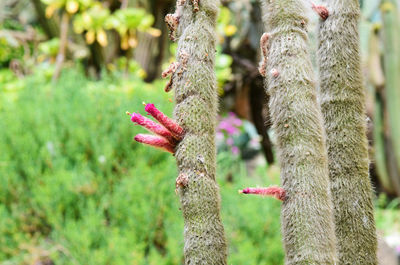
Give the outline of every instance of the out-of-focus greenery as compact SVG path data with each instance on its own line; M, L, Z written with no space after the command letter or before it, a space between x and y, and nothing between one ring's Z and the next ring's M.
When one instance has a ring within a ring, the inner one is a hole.
M51 260L56 264L158 264L181 264L183 247L183 223L178 198L174 193L176 173L175 159L170 155L133 142L132 137L143 130L129 121L125 111L144 113L142 101L152 102L170 116L173 106L168 94L161 92L165 82L144 83L136 73L127 78L122 78L116 70L99 81L88 80L82 73L82 69L65 69L58 82L52 85L49 81L52 75L43 74L45 66L38 66L31 76L18 80L11 72L3 70L0 75L7 82L0 82L0 218L0 264L35 264ZM221 186L222 206L222 215L230 250L229 264L282 264L283 254L281 245L279 220L280 202L275 200L239 195L236 190L248 186L258 186L277 183L279 174L275 168L259 167L251 178L247 176L243 165L231 160L239 168L231 175L228 153L218 155L225 163L219 168L218 179Z
M135 48L137 45L137 30L157 36L161 35L161 31L151 27L154 22L153 16L147 13L145 9L141 8L126 8L118 10L112 14L109 9L104 6L101 1L89 0L42 0L43 3L47 5L46 10L46 17L51 18L55 11L59 9L65 10L70 16L73 16L73 24L75 32L79 34L85 33L85 39L88 44L92 44L96 41L102 46L107 46L108 42L107 34L105 30L115 29L121 36L121 49Z
M377 223L377 227L381 232L382 230L385 236L394 234L398 234L400 231L400 213L399 209L400 203L400 199L397 198L392 200L388 200L387 196L382 192L377 199L375 203L375 218Z

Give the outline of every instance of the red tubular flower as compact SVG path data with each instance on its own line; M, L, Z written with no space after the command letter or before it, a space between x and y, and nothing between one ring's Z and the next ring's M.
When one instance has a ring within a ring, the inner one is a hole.
M166 138L158 136L143 134L139 134L134 137L134 139L138 142L143 143L154 147L159 148L163 150L168 152L173 153L175 152L175 145L171 144Z
M284 189L280 187L272 186L273 187L261 188L246 188L242 190L239 190L239 193L248 194L253 194L265 196L272 196L279 200L284 201L285 197L285 191Z
M145 109L146 113L147 112L157 120L161 124L172 133L177 140L181 140L183 136L184 132L183 128L180 126L173 120L168 117L154 106L154 104L146 104Z
M137 124L142 126L151 132L152 132L167 139L171 144L176 144L176 141L172 133L163 126L137 113L130 114L128 113L131 117L131 121Z

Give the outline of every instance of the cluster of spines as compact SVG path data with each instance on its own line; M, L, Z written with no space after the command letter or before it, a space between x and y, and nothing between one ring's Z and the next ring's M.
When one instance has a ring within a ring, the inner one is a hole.
M186 0L177 0L175 13L171 14L167 14L165 17L165 21L170 31L169 36L172 41L176 41L176 31L178 27L180 18L181 18L183 11L183 7L186 2ZM191 0L191 1L193 5L193 12L198 12L199 10L199 0Z
M268 41L269 37L270 37L268 33L263 33L263 34L260 39L260 44L261 56L262 58L258 69L261 75L261 76L266 77L266 68L267 62L268 56L267 58L268 48Z
M183 128L173 120L160 111L152 104L145 104L145 111L160 123L155 122L147 118L138 113L132 113L127 112L128 115L131 116L131 121L143 127L149 131L156 135L140 134L137 135L133 138L138 142L143 143L166 151L174 154L176 146L181 140L183 138L184 132Z
M165 87L165 92L170 92L173 87L173 81L175 77L175 75L181 76L182 74L186 69L187 63L189 58L189 54L185 51L183 50L179 55L181 59L181 63L177 62L172 62L167 69L162 72L162 78L167 78L165 77L171 76L169 81L168 82ZM178 69L179 67L179 71L177 71Z

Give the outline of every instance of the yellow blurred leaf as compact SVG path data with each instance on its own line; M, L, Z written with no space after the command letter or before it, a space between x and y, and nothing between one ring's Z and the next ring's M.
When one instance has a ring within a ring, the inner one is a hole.
M73 14L77 12L79 8L79 4L78 2L74 0L69 0L71 1L67 1L66 5L66 9L68 13Z
M89 25L91 24L92 20L91 16L86 12L85 11L82 15L82 19L84 23L84 24Z
M139 77L143 79L147 77L147 75L146 71L145 71L142 69L141 68L138 72Z
M103 30L101 29L97 31L97 40L102 47L107 46L108 43L107 38L106 32Z
M128 38L127 35L123 35L125 36L122 36L121 42L120 47L121 45L121 49L126 50L129 48Z
M158 37L161 36L161 30L154 28L149 28L147 31L150 35L154 37Z
M95 38L95 32L93 31L88 31L85 35L86 41L88 44L92 44L94 42Z
M394 10L395 7L394 6L391 2L386 2L382 4L381 7L380 6L382 12L389 12L393 10Z
M225 35L229 37L230 36L234 35L237 31L237 27L233 25L227 25L226 27L225 25L224 31Z
M55 9L56 11L57 6L54 4L50 4L52 5L47 6L45 10L45 14L46 18L51 18L54 13Z
M136 47L138 43L136 38L134 36L130 36L132 37L129 37L128 42L129 43L129 47L135 48Z

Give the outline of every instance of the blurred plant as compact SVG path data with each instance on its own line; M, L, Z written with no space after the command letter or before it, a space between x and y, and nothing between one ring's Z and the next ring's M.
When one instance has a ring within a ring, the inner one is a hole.
M242 126L242 122L233 112L229 112L227 117L222 118L217 126L217 130L216 137L218 148L224 150L230 150L233 155L237 156L240 154L240 150L238 146L235 146L235 140L240 135L243 130Z
M220 43L224 42L224 37L230 37L234 35L237 31L237 27L234 24L232 20L232 14L228 7L221 7L217 22L218 22L217 27L217 33L219 34L220 38Z
M224 94L224 84L232 79L232 70L231 66L233 61L232 57L230 55L224 54L221 51L221 47L219 46L218 45L217 50L215 64L216 75L217 79L217 85L218 93L220 96Z
M101 81L90 80L85 77L81 68L67 68L57 84L51 85L40 63L31 76L19 79L10 71L0 71L0 128L8 128L0 131L0 221L0 260L6 264L89 264L104 265L143 264L174 265L182 264L182 238L183 220L177 212L180 204L174 192L176 169L173 156L132 143L132 131L141 132L140 128L126 121L125 110L142 108L141 98L149 98L170 115L174 106L168 100L169 95L159 92L165 84L161 80L148 85L132 73L126 80L114 75L105 75ZM273 179L265 167L260 168L257 177L246 179L245 166L239 161L234 161L239 170L232 172L234 181L230 182L220 179L222 198L222 214L225 221L230 247L229 264L282 264L283 258L278 216L280 211L279 202L246 198L245 202L232 192L246 185L277 184L279 174ZM22 81L22 87L16 100L11 102L6 99L3 86ZM269 212L268 216L260 218L259 212ZM268 245L268 251L254 246ZM50 86L57 86L50 95ZM156 185L158 192L151 192Z
M103 47L108 44L107 36L104 28L107 20L110 18L110 13L109 9L102 6L100 2L98 2L93 4L90 8L84 11L79 14L77 14L73 22L74 29L76 33L80 34L86 32L85 37L87 44L93 44L95 40Z
M46 58L49 57L52 62L54 62L58 52L60 44L60 42L59 38L54 38L47 41L41 42L38 47L40 53L41 53L38 58L38 61L43 61L45 57Z
M142 78L143 80L146 76L146 72L143 69L139 64L139 63L134 60L130 60L126 57L125 56L117 58L114 63L108 65L108 70L109 70L114 74L118 75L121 73L125 73L126 77L126 73L133 74L133 76Z
M19 59L23 57L24 53L24 49L16 40L11 37L13 36L1 36L0 34L0 67L7 67L12 59Z
M252 157L260 151L260 137L257 133L255 128L251 123L247 121L243 121L237 117L235 113L230 112L225 116L220 118L219 123L217 127L216 139L219 152L227 151L231 153L235 157L240 157L247 159Z
M58 9L64 9L71 15L83 10L84 10L91 6L94 2L94 0L41 0L43 3L47 5L46 10L46 17L49 18L53 16L54 12Z
M161 31L157 29L151 27L154 22L154 17L151 15L146 13L146 10L141 8L126 8L118 10L110 16L106 22L106 27L110 29L114 29L118 32L121 37L121 47L124 51L130 48L136 48L138 42L137 37L137 31L146 32L158 38L161 34Z

